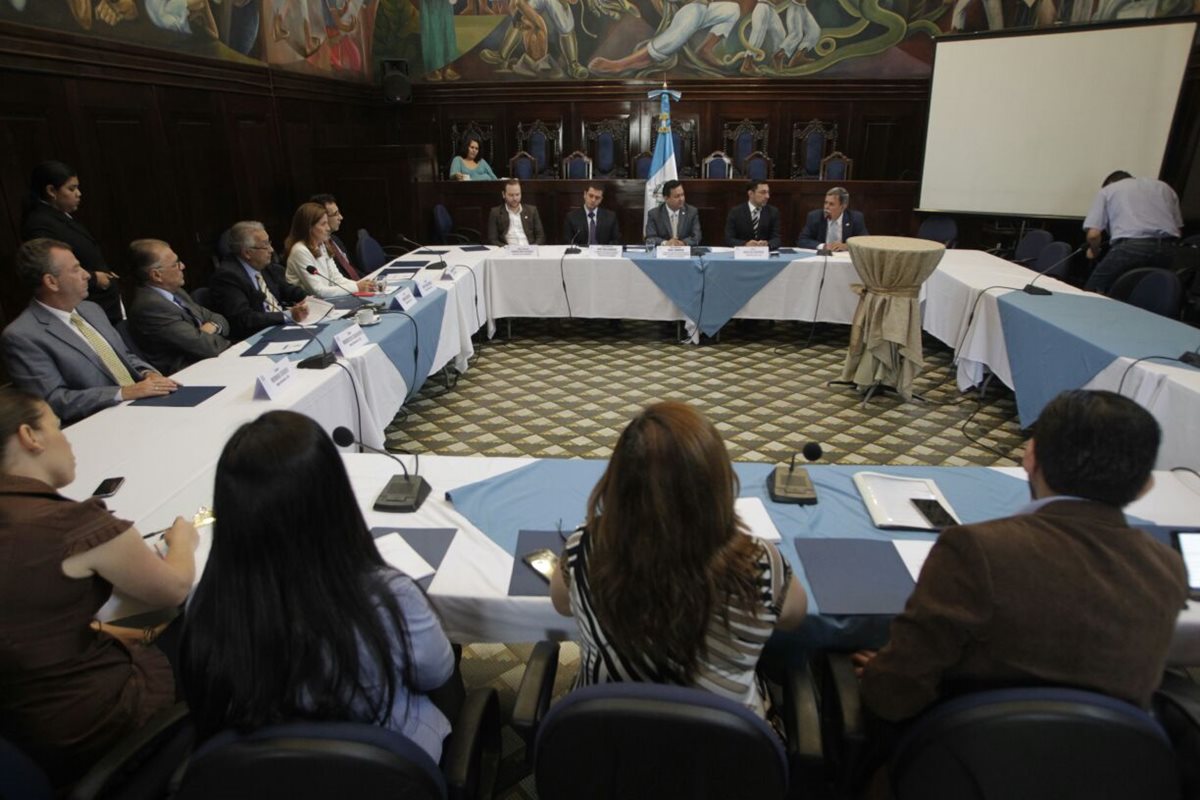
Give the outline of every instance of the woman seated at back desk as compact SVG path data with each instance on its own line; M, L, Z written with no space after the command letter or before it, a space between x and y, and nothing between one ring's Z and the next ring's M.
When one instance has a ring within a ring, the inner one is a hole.
M179 517L165 535L167 555L160 559L132 524L111 514L99 498L75 502L57 492L75 480L75 458L51 408L39 398L11 389L0 389L0 441L3 447L0 474L0 662L0 734L36 761L56 786L69 785L122 739L175 702L175 682L167 655L172 649L150 645L154 631L135 631L94 623L95 615L116 589L155 608L182 604L192 586L197 533L192 524Z
M551 597L558 612L577 618L581 659L576 685L624 681L655 681L701 688L743 704L769 721L770 701L756 670L757 661L773 629L792 630L801 623L808 607L805 592L774 544L751 537L733 507L740 486L719 433L703 415L684 403L666 402L649 406L622 432L605 473L590 494L584 525L567 539L563 563L551 581Z
M462 153L454 157L450 166L450 179L455 180L499 180L485 159L479 158L480 144L478 140L473 138L468 138L463 145Z

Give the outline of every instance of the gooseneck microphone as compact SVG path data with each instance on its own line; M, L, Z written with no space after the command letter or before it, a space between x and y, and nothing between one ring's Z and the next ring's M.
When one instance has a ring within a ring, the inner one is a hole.
M577 239L582 231L577 230L571 239L568 246L565 251L565 254L572 255L581 253L581 249L576 246Z
M332 433L332 439L339 447L358 446L360 449L387 456L400 465L404 475L393 475L376 500L372 508L378 511L407 513L416 511L432 491L427 481L415 473L410 475L403 461L390 452L367 445L356 438L351 430L344 426L338 426Z
M426 245L422 244L411 239L403 234L399 234L400 239L412 245L417 249L410 254L417 255L419 250L426 249L430 249L430 255L436 255L438 259L439 264L443 270L448 266L442 254L434 251Z
M1052 294L1052 292L1042 287L1038 287L1033 284L1041 277L1057 267L1073 258L1085 249L1086 244L1077 248L1067 256L1057 261L1039 272L1022 290L1027 294L1039 296L1047 296Z
M790 465L777 465L767 480L768 490L772 500L777 503L810 504L817 503L816 491L806 469L802 468L797 469L795 465L796 453L792 454ZM823 454L823 448L817 442L807 442L800 452L809 463L819 460Z
M378 305L358 296L354 293L349 291L332 279L320 272L316 266L310 265L305 269L308 274L321 278L338 289L343 292L344 296L352 298L359 303L360 308L369 306L379 310Z

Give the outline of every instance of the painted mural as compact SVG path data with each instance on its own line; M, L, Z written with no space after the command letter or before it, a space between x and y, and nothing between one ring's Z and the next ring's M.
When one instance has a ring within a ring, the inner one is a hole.
M380 58L406 59L414 82L458 81L582 80L599 78L836 77L893 78L929 75L933 37L936 33L1153 18L1200 12L1200 0L0 0L0 19L221 58L266 63L291 70L357 80L371 80Z

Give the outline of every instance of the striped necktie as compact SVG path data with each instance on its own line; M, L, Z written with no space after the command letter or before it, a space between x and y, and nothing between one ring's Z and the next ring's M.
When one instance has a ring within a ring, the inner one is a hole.
M134 384L135 380L110 343L98 332L88 324L78 313L73 311L70 317L71 324L80 332L89 345L95 352L119 386L128 386Z
M264 307L266 311L273 312L281 312L282 308L277 299L270 291L266 285L261 273L256 273L256 279L259 291L264 295Z
M760 208L754 207L751 212L752 229L753 237L757 240L758 236L760 213Z

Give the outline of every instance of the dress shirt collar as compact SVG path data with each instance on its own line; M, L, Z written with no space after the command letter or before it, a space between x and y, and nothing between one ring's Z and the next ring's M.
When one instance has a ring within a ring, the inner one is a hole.
M71 327L71 318L73 311L66 311L48 305L38 300L34 300L41 306L65 324Z
M237 259L245 271L252 285L257 288L258 284L258 277L261 273L249 265L239 257Z
M828 225L831 226L841 227L843 223L844 211L836 218L828 220Z
M748 201L747 206L748 204L749 212L752 217L757 209L761 216L762 207L756 207L753 203Z
M165 299L176 305L179 301L175 295L160 287L154 286L147 287L161 295Z
M1030 502L1017 511L1014 515L1025 515L1035 513L1042 508L1051 503L1059 501L1086 501L1086 498L1064 495L1050 495Z

